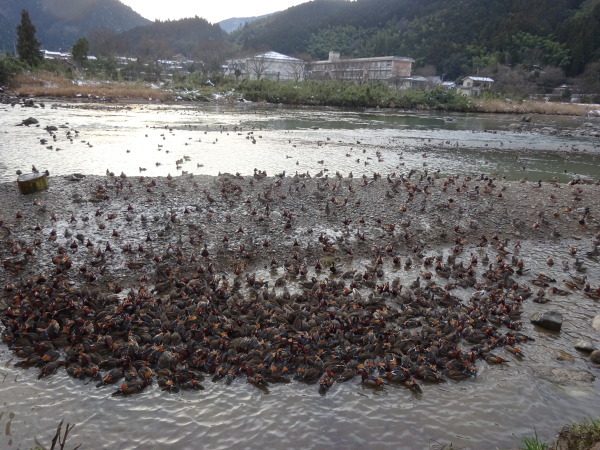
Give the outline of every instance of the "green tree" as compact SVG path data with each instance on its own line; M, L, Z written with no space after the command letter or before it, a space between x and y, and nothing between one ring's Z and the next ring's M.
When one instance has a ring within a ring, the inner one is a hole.
M23 10L21 14L21 22L17 27L17 52L20 60L33 67L39 66L43 59L40 50L40 43L36 37L36 29L30 19L28 10Z
M81 65L86 60L89 53L89 44L88 40L84 37L78 39L72 48L72 54L74 61Z
M20 61L12 56L8 55L0 56L0 86L3 86L9 83L14 76L21 72L25 69L23 62Z

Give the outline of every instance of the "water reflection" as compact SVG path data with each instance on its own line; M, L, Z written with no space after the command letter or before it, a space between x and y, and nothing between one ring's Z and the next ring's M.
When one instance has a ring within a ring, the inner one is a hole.
M220 172L238 172L249 175L256 168L272 173L338 171L355 175L398 172L424 168L446 174L478 174L482 172L504 175L511 179L521 178L566 181L577 176L600 178L600 169L597 163L599 149L593 138L556 136L511 131L511 125L520 120L517 116L460 114L412 113L389 111L350 111L327 108L289 108L246 105L236 107L183 105L178 107L144 106L115 107L87 105L61 105L42 109L0 107L0 147L3 157L0 163L0 181L14 181L16 169L26 171L34 164L58 176L75 172L99 175L109 172L155 176L178 175L187 173L216 175ZM536 116L533 124L527 124L528 129L551 126L558 130L573 130L584 122L584 118ZM39 127L15 127L30 115L41 121ZM50 133L44 130L48 126L57 126L57 130Z

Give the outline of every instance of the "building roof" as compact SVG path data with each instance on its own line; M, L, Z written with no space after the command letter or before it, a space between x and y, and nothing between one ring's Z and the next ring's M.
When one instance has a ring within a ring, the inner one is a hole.
M287 61L301 61L300 59L296 58L276 52L272 51L271 51L253 56L252 58L261 58L274 60Z
M312 64L344 63L353 62L365 62L388 61L401 61L413 63L415 60L409 57L387 56L380 57L358 58L343 59L335 60L330 60L332 59L317 61Z
M494 82L494 80L490 78L486 77L470 76L469 76L465 78L469 78L473 80L473 81L488 82Z

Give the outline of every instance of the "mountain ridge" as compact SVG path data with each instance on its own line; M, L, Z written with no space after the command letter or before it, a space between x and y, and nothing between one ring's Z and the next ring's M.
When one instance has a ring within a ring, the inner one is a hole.
M42 48L54 50L62 49L69 50L78 38L86 36L94 29L111 29L118 33L140 26L147 25L151 23L129 7L116 0L2 0L2 10L0 14L0 40L2 44L0 51L13 51L16 39L16 26L20 23L22 10L28 10L32 22L35 26L37 39L41 42Z

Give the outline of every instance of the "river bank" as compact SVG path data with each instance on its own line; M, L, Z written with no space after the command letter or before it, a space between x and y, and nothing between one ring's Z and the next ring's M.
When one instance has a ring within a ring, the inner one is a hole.
M492 98L484 99L462 97L443 90L431 91L403 91L391 90L387 93L379 93L380 97L366 99L364 93L355 89L366 89L342 82L338 88L317 88L324 83L308 83L293 87L290 95L290 84L265 81L268 85L228 83L223 86L195 85L170 86L139 82L95 80L73 80L51 73L42 72L35 74L23 74L18 76L0 97L3 103L19 102L23 99L96 102L115 104L176 104L190 102L204 102L231 103L252 100L292 105L300 104L359 108L376 107L396 109L459 111L499 114L537 114L600 117L600 105L535 100L503 99ZM332 91L340 91L336 97L320 97ZM398 99L392 99L398 93ZM346 99L339 97L350 96Z

